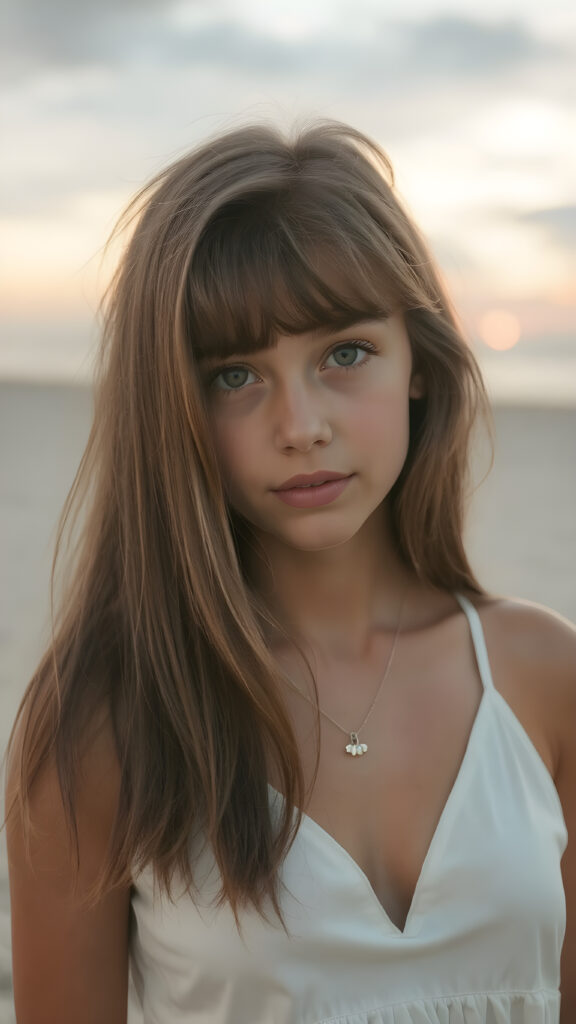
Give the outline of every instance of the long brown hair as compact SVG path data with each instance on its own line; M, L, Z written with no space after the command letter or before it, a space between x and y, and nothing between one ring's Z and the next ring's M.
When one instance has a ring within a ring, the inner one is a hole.
M481 592L462 547L462 530L469 434L485 396L478 369L460 331L424 243L395 195L390 162L373 142L348 126L322 121L287 139L269 126L243 127L211 140L158 175L134 200L120 226L132 232L107 299L92 432L61 521L55 561L72 514L81 507L84 515L68 581L55 616L52 641L27 690L17 719L20 807L25 813L33 783L48 758L54 758L73 836L78 759L90 727L104 709L113 728L122 778L115 831L97 892L128 881L133 871L150 863L168 891L176 871L194 888L189 839L195 831L211 843L222 878L221 896L236 910L246 899L262 909L266 897L276 903L277 870L293 836L305 794L295 738L278 689L278 672L264 639L265 612L247 582L242 560L250 530L227 506L212 442L200 364L202 355L269 346L277 335L386 315L393 307L404 310L416 368L425 381L425 397L412 402L410 452L391 496L391 518L399 553L421 579L439 587ZM286 799L278 823L271 822L267 783L272 763Z

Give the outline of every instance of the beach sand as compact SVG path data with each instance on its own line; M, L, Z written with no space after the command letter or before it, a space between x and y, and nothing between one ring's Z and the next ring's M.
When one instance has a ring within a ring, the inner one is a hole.
M56 522L88 436L91 414L91 397L87 388L64 385L0 382L0 556L2 565L0 603L0 743L4 749L20 697L48 636L48 583ZM519 405L495 408L496 456L492 472L473 496L468 533L468 547L473 566L487 589L542 603L576 622L576 408L532 408ZM14 1024L10 987L9 910L5 847L0 846L0 1024ZM476 476L486 468L486 452L479 446Z

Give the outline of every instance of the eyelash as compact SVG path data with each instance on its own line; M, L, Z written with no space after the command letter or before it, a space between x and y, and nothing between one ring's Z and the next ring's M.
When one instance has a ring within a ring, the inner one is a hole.
M246 370L250 372L255 373L250 367L240 364L229 364L214 369L210 374L208 378L208 384L209 388L220 391L221 394L228 395L243 391L247 385L245 384L236 388L215 388L215 383L217 379L221 374L234 370ZM330 358L335 352L351 348L371 354L378 352L376 346L366 340L353 340L353 341L337 344L327 353L326 360ZM347 371L357 369L365 365L366 359L348 366L340 366L335 368Z

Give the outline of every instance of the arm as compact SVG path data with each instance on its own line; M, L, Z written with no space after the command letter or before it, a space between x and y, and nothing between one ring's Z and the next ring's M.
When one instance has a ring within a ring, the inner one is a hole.
M572 1024L576 1019L576 637L572 646L572 656L567 667L564 713L560 727L560 749L559 768L556 781L568 832L568 844L562 860L562 871L566 900L567 924L561 959L561 1001L560 1024Z
M9 818L7 829L12 925L14 996L18 1024L79 1024L127 1024L129 886L112 892L95 905L88 907L81 901L97 877L107 846L115 814L118 790L118 775L111 740L102 733L85 759L78 795L77 810L80 851L80 867L75 889L72 884L73 864L55 767L49 766L33 786L31 809L33 829L28 858L22 826L17 813ZM9 772L7 794L9 800L15 781Z

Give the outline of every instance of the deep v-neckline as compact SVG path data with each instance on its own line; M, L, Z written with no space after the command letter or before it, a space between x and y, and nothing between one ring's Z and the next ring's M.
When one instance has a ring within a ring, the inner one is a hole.
M494 686L480 617L473 604L456 591L454 595L467 620L476 663L482 687L482 693L468 735L465 748L455 777L435 826L416 880L403 927L396 925L378 896L366 873L352 855L331 833L305 812L301 812L300 836L303 827L313 831L324 846L330 846L334 853L355 872L367 894L371 906L379 914L387 929L400 938L408 938L417 931L416 922L420 917L421 894L437 859L449 834L449 827L456 817L455 813L473 760L477 739L491 703L491 696L498 693ZM283 801L283 795L270 785L269 791Z
M314 833L323 845L329 845L335 854L355 872L366 892L369 900L383 919L386 927L400 938L408 938L412 933L412 927L418 916L420 896L425 883L429 876L442 845L442 838L446 839L450 823L454 820L456 808L469 772L477 737L480 731L488 703L490 691L485 685L469 733L465 749L455 778L442 809L426 851L413 891L404 925L400 928L393 920L378 896L368 876L349 851L330 832L304 811L301 812L301 825L297 837L302 838L302 828L308 829ZM283 795L269 784L272 795L284 801Z

